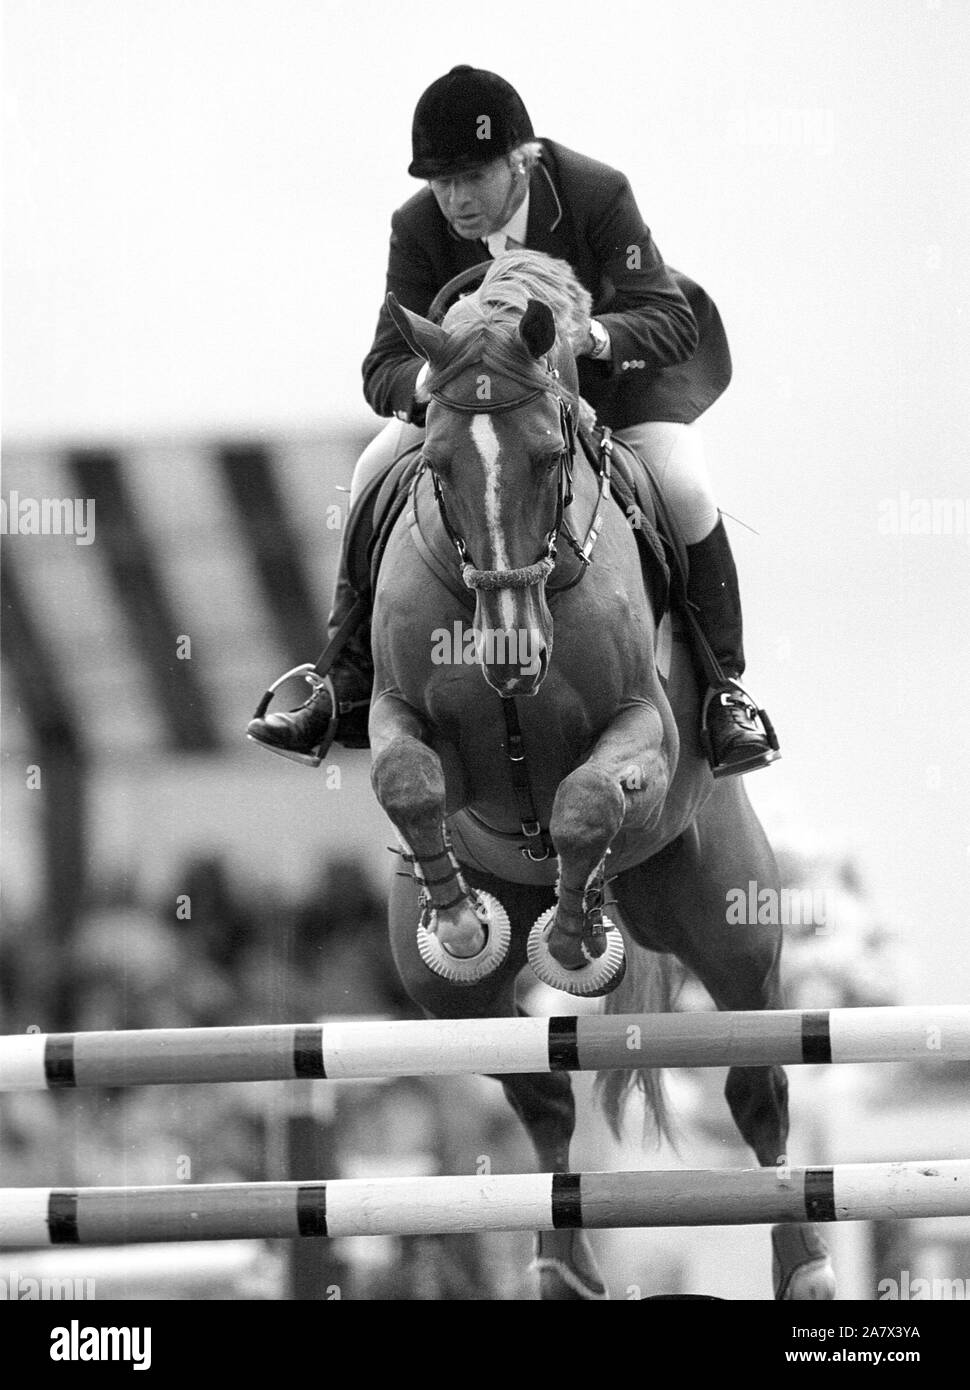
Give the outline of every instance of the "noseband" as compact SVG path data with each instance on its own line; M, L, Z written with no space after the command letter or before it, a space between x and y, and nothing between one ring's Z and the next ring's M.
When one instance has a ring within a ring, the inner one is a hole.
M554 518L545 538L542 551L534 563L520 568L501 570L480 570L473 564L464 538L455 530L448 515L440 480L434 468L430 468L434 493L444 530L457 551L463 582L473 590L522 589L535 586L548 578L556 564L558 540L561 533L581 562L577 575L562 588L570 588L581 579L591 561L591 553L599 534L603 518L600 505L609 492L610 457L611 443L607 428L601 443L601 488L597 508L583 544L578 541L564 515L573 500L573 469L576 434L571 412L558 386L559 370L551 369L549 384L531 385L532 389L510 400L487 404L458 401L441 391L432 391L431 398L447 408L466 414L496 414L518 409L549 393L557 399L563 445L558 456L557 498Z

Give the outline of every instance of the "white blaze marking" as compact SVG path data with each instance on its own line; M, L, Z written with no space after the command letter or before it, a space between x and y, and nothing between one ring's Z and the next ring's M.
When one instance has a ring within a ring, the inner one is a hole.
M501 477L498 461L500 443L491 420L486 413L474 414L471 422L470 433L482 461L485 478L485 507L486 521L494 557L494 564L497 569L511 569L505 547L505 542L501 527L500 507L501 497L500 487ZM514 625L514 609L511 592L506 590L499 593L499 609L504 626L511 630Z

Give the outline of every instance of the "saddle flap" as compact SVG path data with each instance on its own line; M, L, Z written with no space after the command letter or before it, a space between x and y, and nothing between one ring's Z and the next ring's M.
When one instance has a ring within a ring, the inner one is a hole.
M373 593L381 560L394 526L406 503L410 486L421 465L421 445L415 444L395 459L386 473L375 476L364 490L350 514L346 542L347 575L357 594Z
M640 554L645 586L658 620L667 608L670 596L671 568L666 540L662 530L662 499L640 456L614 436L611 442L611 494L633 530ZM594 469L598 469L598 444L585 430L581 429L580 440L587 460Z

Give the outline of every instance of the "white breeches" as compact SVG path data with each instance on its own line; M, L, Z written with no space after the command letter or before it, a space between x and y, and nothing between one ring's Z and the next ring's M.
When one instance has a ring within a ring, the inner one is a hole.
M696 425L671 422L645 422L614 432L615 436L645 458L657 477L664 497L682 531L686 545L694 544L708 536L718 521L719 514L707 468L703 437Z

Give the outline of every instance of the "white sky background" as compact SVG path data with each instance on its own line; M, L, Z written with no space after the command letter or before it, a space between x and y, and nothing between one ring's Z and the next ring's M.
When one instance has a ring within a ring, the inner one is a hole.
M406 175L412 107L425 85L459 61L500 70L523 94L537 130L625 170L665 258L702 282L719 302L733 346L736 381L703 423L722 505L761 533L733 530L747 603L750 684L776 718L786 759L748 784L773 829L790 825L861 856L876 895L905 914L915 1001L970 998L970 738L967 709L970 516L960 536L887 536L878 530L887 499L944 498L970 508L966 406L970 140L966 96L970 6L959 0L651 0L529 4L370 0L4 0L4 428L8 441L207 428L319 428L338 417L368 420L358 378L383 290L389 213L419 186Z

